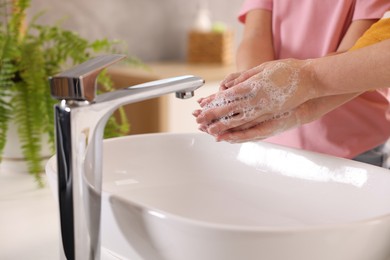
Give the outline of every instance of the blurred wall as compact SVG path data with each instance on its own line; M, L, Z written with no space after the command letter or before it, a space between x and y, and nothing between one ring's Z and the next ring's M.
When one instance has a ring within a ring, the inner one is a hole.
M187 33L193 22L196 13L199 0L66 0L32 0L32 5L27 16L31 18L35 13L46 9L46 13L37 21L41 23L55 24L58 20L65 18L62 24L65 28L74 30L84 37L91 39L98 39L106 37L110 39L121 39L127 43L129 54L134 55L144 61L176 60L181 61L186 59L186 49ZM242 27L237 20L237 14L243 0L209 0L209 6L212 20L226 23L235 33L235 49L242 32Z

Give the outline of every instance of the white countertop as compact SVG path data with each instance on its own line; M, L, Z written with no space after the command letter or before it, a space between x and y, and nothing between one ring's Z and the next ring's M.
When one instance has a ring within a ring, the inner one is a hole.
M5 260L20 260L24 259L35 260L52 260L59 259L59 221L57 203L47 184L45 188L38 188L31 175L20 173L8 173L0 172L0 259Z

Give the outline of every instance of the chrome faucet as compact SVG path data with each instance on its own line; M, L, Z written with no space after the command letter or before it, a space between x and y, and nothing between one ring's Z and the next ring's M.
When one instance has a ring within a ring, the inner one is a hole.
M102 181L102 150L104 126L110 116L119 106L161 96L166 94L175 92L177 97L182 99L192 97L195 90L204 84L204 79L193 76L183 76L154 81L99 95L96 95L96 78L103 69L126 57L123 55L106 55L92 59L73 68L50 78L51 92L52 96L60 101L55 107L56 147L57 153L58 185L61 234L61 259L93 260L100 259L100 228Z

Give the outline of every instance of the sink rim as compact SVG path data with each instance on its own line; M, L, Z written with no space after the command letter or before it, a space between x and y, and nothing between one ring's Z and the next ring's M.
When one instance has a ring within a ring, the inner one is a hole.
M155 208L145 203L124 198L114 193L108 192L104 190L104 180L102 190L103 196L120 200L127 204L131 204L135 206L144 209L149 215L151 211L160 213L167 217L163 221L171 221L198 227L210 229L236 232L257 233L257 232L268 233L276 233L321 232L325 230L329 230L354 227L377 224L383 221L390 222L390 213L384 214L369 218L358 220L339 222L341 223L321 224L315 224L296 226L249 226L229 224L221 224L217 222L205 221L193 219L166 211ZM203 133L150 133L144 134L131 135L107 139L103 141L104 143L117 142L118 140L139 138L143 138L153 136L181 136L195 138L198 136L209 136ZM45 172L48 177L49 184L56 197L57 195L53 189L57 187L56 162L55 164L56 155L53 155L46 164L45 168ZM311 152L279 145L267 143L268 145L285 149L290 152L297 151L306 154L318 154L320 153ZM380 171L389 171L386 169L358 162L352 162L356 165L360 164L361 165L370 168L374 167L376 169ZM320 154L321 156L343 161L348 159L335 157L328 155ZM368 172L369 175L376 174L369 171Z
M177 222L194 226L222 231L254 233L262 232L263 233L287 233L310 232L321 232L325 230L363 226L368 225L374 225L381 221L385 221L390 222L390 213L376 217L347 222L340 222L340 224L318 224L303 226L297 226L293 227L287 226L280 227L274 226L250 226L227 224L221 224L216 222L197 220L164 211L165 210L156 209L146 204L129 200L114 194L109 194L109 198L113 197L116 199L123 201L127 204L131 204L144 209L151 215L149 211L160 213L167 217L163 221L168 221Z

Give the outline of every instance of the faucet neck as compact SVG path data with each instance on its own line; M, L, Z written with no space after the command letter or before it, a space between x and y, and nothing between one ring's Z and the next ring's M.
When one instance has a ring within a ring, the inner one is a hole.
M84 77L95 77L95 73L89 73L89 70L95 71L116 60L119 58L115 57L85 63L70 71L59 74L51 79L53 96L62 100L55 107L56 140L57 148L58 192L59 196L60 216L63 255L69 260L75 259L80 260L100 259L100 225L101 209L103 133L107 120L115 109L122 105L137 102L175 92L191 94L204 83L203 79L193 76L185 76L151 82L103 94L92 99L88 98L85 91L89 91L95 83L91 81L82 81ZM82 86L73 83L79 79Z

